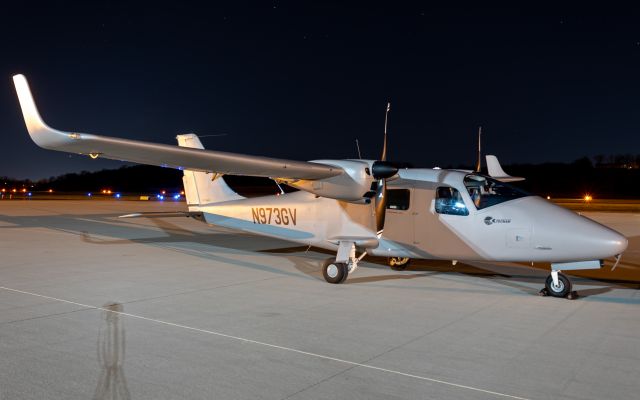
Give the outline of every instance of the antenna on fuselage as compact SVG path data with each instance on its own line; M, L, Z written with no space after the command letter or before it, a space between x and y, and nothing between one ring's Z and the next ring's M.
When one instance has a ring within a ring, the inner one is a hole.
M475 171L478 172L482 171L481 170L481 139L482 127L480 126L478 130L478 154L476 167Z
M361 159L362 159L361 153L359 145L359 143L358 139L355 139L356 149L357 147L358 158Z

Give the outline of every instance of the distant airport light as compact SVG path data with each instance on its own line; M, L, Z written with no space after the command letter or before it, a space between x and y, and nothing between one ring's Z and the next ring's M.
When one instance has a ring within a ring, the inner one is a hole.
M113 192L111 190L107 190L107 194L111 194Z
M121 197L120 193L116 193L115 196L116 198L120 198Z
M587 203L588 202L592 201L592 196L588 194L587 193L584 197L584 199Z
M17 190L14 188L13 190L12 188L12 192L15 193Z
M49 189L48 192L51 193L53 192L53 189Z
M31 197L32 195L31 191L30 193L29 191L27 194L28 197Z
M166 191L164 190L160 192L162 193L160 194L165 195L166 193Z
M90 193L87 193L87 196L90 197L92 196L92 193L88 192Z
M24 193L27 191L26 188L23 188L22 191Z
M186 193L183 191L181 191L180 194L183 195Z
M546 200L550 200L551 198L552 197L548 195L546 198L548 199Z
M6 190L4 187L2 190L3 193L7 191Z
M180 198L180 194L176 194L172 197L176 200L178 200Z

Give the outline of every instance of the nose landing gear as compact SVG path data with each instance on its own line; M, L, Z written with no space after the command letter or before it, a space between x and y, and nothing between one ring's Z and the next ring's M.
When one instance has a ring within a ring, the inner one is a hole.
M549 296L562 298L573 299L577 298L577 293L574 291L572 291L572 285L568 277L556 270L552 270L550 275L547 278L545 282L545 287L538 293L542 296Z

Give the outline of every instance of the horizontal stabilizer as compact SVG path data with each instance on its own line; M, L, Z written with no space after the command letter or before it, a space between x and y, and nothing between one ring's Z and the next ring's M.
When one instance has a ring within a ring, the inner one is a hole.
M201 213L181 212L141 212L137 213L134 213L118 216L118 218L154 218L175 217L193 217L192 213L193 214L199 214Z
M318 163L280 159L176 146L82 133L60 131L49 127L43 120L38 111L26 79L23 75L15 75L13 79L27 129L32 139L38 146L48 149L103 158L195 171L277 178L314 180L334 177L344 173L342 168Z
M488 173L489 176L499 181L506 182L521 181L526 179L522 177L516 177L508 175L502 168L496 156L492 155L486 155L486 158Z

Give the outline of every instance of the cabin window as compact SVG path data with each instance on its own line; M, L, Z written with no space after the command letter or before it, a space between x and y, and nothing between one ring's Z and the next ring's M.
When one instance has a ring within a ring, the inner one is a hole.
M408 210L410 205L410 189L391 189L387 191L387 209L396 210Z
M460 193L457 189L450 187L439 187L436 189L435 210L438 214L457 215L465 216L469 214L468 210L462 198Z
M516 187L496 180L491 178L480 175L467 175L463 181L475 206L479 210L514 199L530 196L527 192Z

